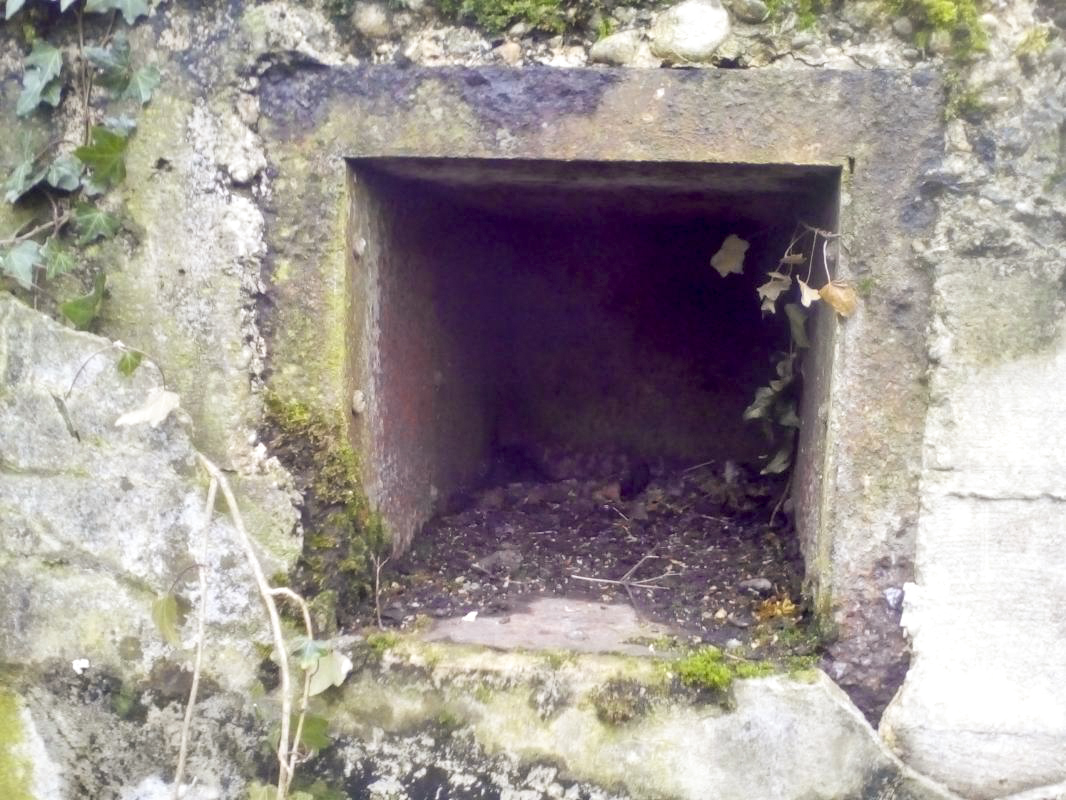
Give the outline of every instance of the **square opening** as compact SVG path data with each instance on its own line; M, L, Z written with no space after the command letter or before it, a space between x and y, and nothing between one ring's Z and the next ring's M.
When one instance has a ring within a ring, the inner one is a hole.
M730 460L758 467L771 455L761 426L740 419L758 387L773 379L774 355L789 348L789 330L780 312L772 319L761 311L756 289L786 250L799 222L834 230L839 200L839 169L825 166L367 158L351 161L352 218L353 378L365 410L358 419L370 499L380 508L401 549L453 492L479 482L500 448L615 454L678 465ZM749 241L743 274L719 275L708 262L730 233ZM806 365L805 372L824 373L824 365ZM827 350L813 346L808 361Z

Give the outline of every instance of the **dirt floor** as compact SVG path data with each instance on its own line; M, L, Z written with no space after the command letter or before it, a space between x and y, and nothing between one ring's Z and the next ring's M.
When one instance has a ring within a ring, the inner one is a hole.
M800 598L801 563L788 515L779 509L772 526L769 521L783 494L784 482L731 462L682 465L636 461L621 455L578 456L562 453L532 455L516 447L498 451L479 490L455 496L446 512L427 524L409 553L385 567L380 600L382 623L387 627L412 627L421 618L449 618L475 613L505 618L538 597L549 596L632 604L641 618L670 626L687 643L703 642L775 655L811 654L815 644L805 627ZM375 624L373 602L360 610L361 623Z

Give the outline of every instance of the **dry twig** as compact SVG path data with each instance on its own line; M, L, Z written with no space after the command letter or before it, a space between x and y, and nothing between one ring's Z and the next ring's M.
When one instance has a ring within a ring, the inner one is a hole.
M179 753L174 782L174 800L179 800L184 777L193 712L195 707L202 670L207 604L207 584L205 572L205 566L207 562L207 537L217 493L218 481L212 476L209 486L205 510L205 518L202 526L197 567L200 597L199 597L195 656L193 674L181 732Z

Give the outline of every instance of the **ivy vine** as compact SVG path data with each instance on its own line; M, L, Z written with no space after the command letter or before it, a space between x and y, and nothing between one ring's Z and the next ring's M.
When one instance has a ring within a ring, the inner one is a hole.
M3 0L4 19L25 18L24 36L32 43L23 60L22 87L14 107L17 118L28 120L19 134L15 162L0 188L5 202L31 211L28 220L0 240L0 284L36 294L45 283L82 265L82 248L115 235L121 228L120 203L108 193L126 178L125 154L137 121L128 113L149 103L162 77L154 65L136 66L126 30L149 13L147 0L32 0ZM100 310L107 278L101 273L93 277L91 293L60 304L58 310L80 330L88 327ZM71 133L55 136L43 144L36 143L29 119L36 115L54 115L62 109L75 121ZM39 26L66 33L65 41L51 40L38 35Z

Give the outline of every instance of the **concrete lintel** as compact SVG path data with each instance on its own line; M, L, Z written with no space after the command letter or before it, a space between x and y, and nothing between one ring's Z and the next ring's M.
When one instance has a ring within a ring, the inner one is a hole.
M669 164L818 166L840 170L842 252L835 276L855 282L864 300L857 315L842 323L826 312L818 314L816 351L806 378L802 449L795 482L801 537L818 606L837 623L841 683L866 686L859 705L876 715L900 680L907 661L897 616L883 594L912 577L922 430L927 401L925 341L931 278L912 257L910 242L929 227L935 212L922 195L923 174L939 160L942 92L930 74L885 71L797 72L702 70L597 70L346 67L269 71L261 82L262 128L284 201L275 200L281 225L270 235L273 253L287 258L286 286L279 292L273 365L277 374L310 375L307 354L334 354L318 377L333 384L322 396L350 397L361 356L352 350L341 368L331 335L366 323L350 299L330 295L353 284L349 271L360 253L359 234L342 250L336 225L322 226L323 197L333 221L347 192L345 159L490 159L519 165L546 161ZM285 325L307 307L315 309L316 325ZM302 330L298 347L283 331ZM294 231L302 243L298 254L292 243Z

